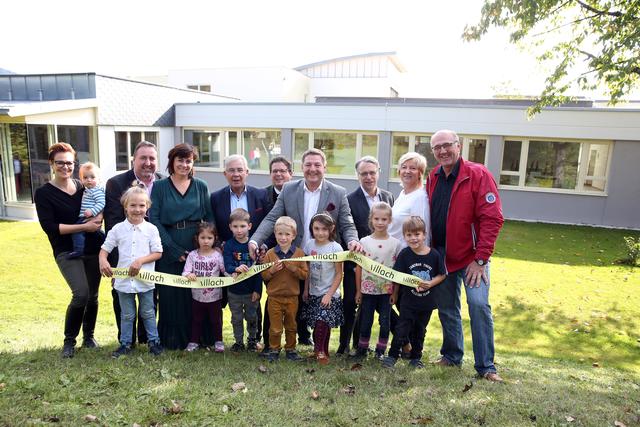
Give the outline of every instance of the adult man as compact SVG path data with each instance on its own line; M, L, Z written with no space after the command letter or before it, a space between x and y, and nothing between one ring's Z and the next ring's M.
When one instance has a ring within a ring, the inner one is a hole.
M162 175L156 172L157 166L157 148L152 142L140 141L134 149L132 169L114 176L107 181L105 189L106 195L106 202L104 210L105 232L107 233L118 223L124 221L125 215L120 199L123 193L133 185L143 186L150 195L155 179L161 179ZM138 312L138 330L136 335L136 322L134 318L132 338L134 346L137 335L139 343L147 343L147 336L142 321ZM113 307L118 329L118 340L120 339L121 327L121 309L117 292L112 289ZM112 267L116 267L118 260L118 252L116 247L111 253L108 258Z
M502 378L497 374L494 362L493 320L489 303L489 260L501 227L504 221L496 183L489 171L480 164L461 159L459 137L452 130L440 130L431 137L431 146L434 155L440 166L433 169L428 180L427 189L431 206L431 213L433 245L445 256L445 264L448 271L447 279L437 288L439 317L443 328L443 344L441 350L441 359L436 363L442 366L458 366L462 363L463 351L463 335L460 311L461 284L464 280L469 311L476 372L489 381L501 382Z
M285 215L294 219L297 224L298 233L293 244L298 247L304 247L305 243L312 239L308 230L311 218L317 213L326 211L336 222L338 244L344 241L350 250L360 251L361 247L348 203L345 189L323 179L326 171L326 159L324 153L314 148L304 152L302 156L302 166L304 179L288 183L283 188L273 208L253 235L249 247L254 253L259 247L262 253L265 248L264 243L273 232L275 221L281 216ZM306 345L309 341L303 337L299 337L301 343ZM298 317L298 323L302 323Z
M266 187L267 197L269 204L269 211L270 211L282 190L285 183L290 181L292 177L292 166L289 160L282 156L276 156L271 159L269 163L270 175L272 184ZM264 343L264 355L269 354L269 336L270 320L268 314L268 299L265 303L265 313L262 328L262 332ZM308 329L303 325L298 324L298 329L302 336L304 341L305 336L307 340L310 335ZM270 247L275 246L276 242L271 237L266 244Z
M372 234L369 225L369 215L371 206L375 203L380 201L388 203L392 206L395 200L391 193L378 187L378 183L380 167L377 159L371 156L365 156L356 162L355 168L360 187L355 190L347 196L348 201L359 239ZM340 329L340 343L336 354L343 354L349 351L349 343L351 335L353 343L352 347L356 348L359 335L359 324L355 318L356 307L355 298L355 264L351 262L345 262L343 288L343 303L344 323Z

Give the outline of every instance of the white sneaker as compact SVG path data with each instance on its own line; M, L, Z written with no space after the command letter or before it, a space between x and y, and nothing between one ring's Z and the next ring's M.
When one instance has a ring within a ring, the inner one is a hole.
M192 352L198 349L199 348L199 344L194 342L189 342L185 350L188 352Z
M224 352L225 349L224 344L222 341L216 341L214 345L214 350L216 353L220 353Z

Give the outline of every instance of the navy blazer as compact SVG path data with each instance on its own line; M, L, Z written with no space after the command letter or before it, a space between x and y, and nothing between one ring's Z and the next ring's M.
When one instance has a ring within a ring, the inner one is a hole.
M368 221L370 212L370 209L364 193L361 187L358 187L357 189L350 193L347 197L351 211L352 216L356 227L359 239L369 235L372 233L369 227ZM380 200L387 203L393 207L394 202L394 196L388 191L379 188L380 194Z
M233 235L229 226L229 218L231 211L230 186L226 186L221 189L212 193L210 199L216 228L217 228L220 241L224 242L230 239ZM247 185L246 186L248 211L250 215L252 226L250 232L250 236L257 229L268 212L270 206L266 190Z

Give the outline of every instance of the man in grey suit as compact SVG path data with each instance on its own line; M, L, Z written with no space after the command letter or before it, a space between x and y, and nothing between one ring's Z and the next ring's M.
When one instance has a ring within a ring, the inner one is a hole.
M371 206L377 202L385 202L392 206L394 202L394 196L388 191L379 188L378 183L380 167L376 158L371 156L365 156L356 162L355 168L360 187L350 193L347 197L354 222L360 239L371 234L369 226L369 215ZM343 293L343 304L344 322L340 329L340 343L336 354L346 354L349 350L349 341L352 336L353 348L357 348L357 341L359 337L359 323L355 317L356 312L355 293L355 264L351 262L346 262L344 268Z
M302 247L312 239L308 230L311 219L316 213L326 212L335 220L337 232L337 241L350 250L361 251L361 247L348 203L345 189L324 179L326 168L326 159L324 153L320 150L314 148L306 151L302 156L302 167L304 179L285 184L272 209L252 236L249 246L251 252L255 257L257 251L263 254L266 248L264 242L271 236L276 220L282 216L289 216L297 222L297 236L293 243L296 247ZM310 340L305 337L300 337L300 344L311 344ZM298 327L302 323L297 315ZM301 311L302 304L299 304L299 314Z

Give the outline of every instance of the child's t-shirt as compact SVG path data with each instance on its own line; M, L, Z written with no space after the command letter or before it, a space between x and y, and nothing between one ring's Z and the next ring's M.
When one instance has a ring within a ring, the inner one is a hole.
M84 214L85 210L90 209L93 217L97 215L104 209L106 201L104 188L97 186L93 188L85 188L82 199L80 212L79 213L79 218L85 218Z
M223 249L224 269L228 274L233 274L238 266L243 265L252 266L254 262L251 258L248 246L248 241L245 243L238 242L234 237L225 242ZM236 295L245 295L254 292L261 293L262 283L260 274L257 274L230 287L229 286L228 291Z
M309 267L309 294L315 296L323 296L328 292L332 285L336 275L335 263L331 262L310 262ZM340 252L344 249L335 241L331 241L323 245L317 245L315 240L310 240L304 247L305 254L310 255L319 255ZM340 297L339 287L334 294L334 297Z
M393 266L402 247L402 243L397 239L391 236L384 240L376 239L371 235L365 237L360 241L364 249L366 256L375 261L388 267ZM386 279L362 269L361 280L361 292L364 294L374 295L391 294L393 290L393 283Z
M410 247L406 247L399 253L393 269L407 274L411 274L425 281L430 280L438 275L445 274L445 269L442 257L438 251L432 248L428 255L417 255ZM416 288L400 285L400 308L406 307L422 309L429 308L435 308L435 296L432 289L420 292Z
M198 277L217 277L224 273L224 264L222 255L218 251L214 250L212 254L206 255L201 255L197 249L189 253L186 260L182 275L185 276L193 272ZM193 299L200 302L208 303L220 300L222 297L222 288L192 288L191 290Z

